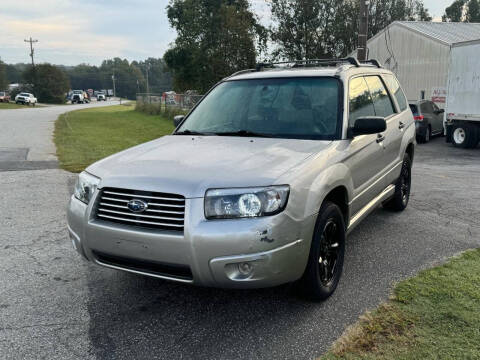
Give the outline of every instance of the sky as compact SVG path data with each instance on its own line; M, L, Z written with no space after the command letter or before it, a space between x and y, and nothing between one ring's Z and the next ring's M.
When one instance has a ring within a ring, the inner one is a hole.
M34 57L36 63L49 62L54 64L75 65L81 63L99 65L102 60L115 57L127 58L129 60L142 60L148 57L161 57L175 38L175 31L170 28L166 14L167 0L21 0L9 1L3 0L0 13L0 59L7 63L30 62L29 44L23 41L31 37L37 40ZM445 8L454 0L423 0L432 15L438 18L443 14ZM263 23L268 23L269 11L265 0L250 0L255 11Z

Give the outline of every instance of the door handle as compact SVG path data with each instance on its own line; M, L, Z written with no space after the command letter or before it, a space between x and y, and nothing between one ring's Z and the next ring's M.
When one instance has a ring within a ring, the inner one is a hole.
M385 140L385 136L382 134L378 134L377 137L376 142L379 143L383 142Z
M399 129L401 129L405 128L405 124L404 123L400 121L399 124Z

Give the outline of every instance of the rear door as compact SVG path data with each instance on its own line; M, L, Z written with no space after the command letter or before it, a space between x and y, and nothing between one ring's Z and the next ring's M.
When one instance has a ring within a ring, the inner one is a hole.
M351 207L352 216L356 214L361 209L384 189L382 178L382 174L384 166L384 145L381 138L385 134L374 134L372 135L364 135L358 136L350 140L349 149L348 148L349 157L345 160L345 164L350 170L353 182L354 192ZM375 111L371 95L366 81L363 76L351 78L348 85L349 113L349 127L353 127L355 120L360 117L375 116Z
M394 183L399 177L404 154L402 151L402 143L405 132L410 126L414 126L414 119L411 112L405 95L398 81L394 75L390 74L383 74L382 77L390 94L390 98L395 101L395 113L387 122L387 133L385 145L386 147L386 156L389 163L387 172L385 176L386 185Z
M433 108L430 102L426 101L420 104L420 106L421 112L424 117L424 121L425 121L430 125L432 133L433 132L435 132L435 128L436 116L434 112Z
M385 118L387 124L387 128L384 134L385 138L383 142L384 148L384 152L382 176L386 177L393 167L396 166L398 154L400 150L403 132L400 129L400 118L395 108L393 100L386 88L383 80L377 75L365 77L373 100L376 116ZM384 186L385 188L388 184L386 182Z

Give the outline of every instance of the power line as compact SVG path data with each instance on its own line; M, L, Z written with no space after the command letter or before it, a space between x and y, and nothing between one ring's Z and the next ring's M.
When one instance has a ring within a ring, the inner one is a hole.
M24 42L26 42L30 43L30 51L31 49L30 55L32 63L32 64L33 69L35 65L34 62L34 52L33 43L37 43L38 41L37 39L33 40L31 36L29 40L25 39Z

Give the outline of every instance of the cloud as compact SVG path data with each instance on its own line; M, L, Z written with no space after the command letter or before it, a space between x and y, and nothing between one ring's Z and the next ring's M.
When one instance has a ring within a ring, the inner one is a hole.
M92 1L88 0L77 1L55 0L30 1L19 0L4 4L0 13L0 22L2 26L2 35L0 39L0 55L5 62L28 62L29 49L24 40L31 36L39 41L35 46L36 61L72 65L84 62L99 64L104 58L124 57L130 60L141 59L150 56L161 57L171 41L175 38L175 32L169 28L165 12L166 0L117 1L103 0Z

